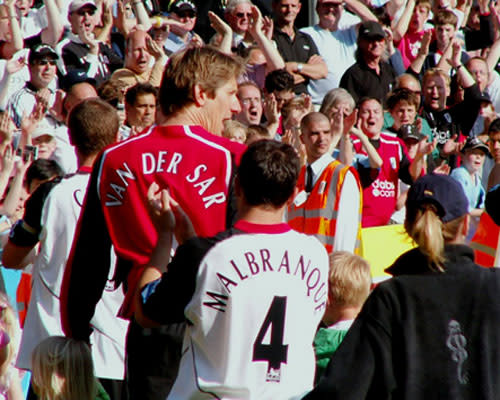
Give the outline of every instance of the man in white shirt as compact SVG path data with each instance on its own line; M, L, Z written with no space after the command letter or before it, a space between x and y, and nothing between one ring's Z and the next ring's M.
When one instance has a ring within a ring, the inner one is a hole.
M361 1L355 0L318 0L316 7L316 11L320 20L317 25L301 29L301 31L309 35L313 40L318 50L319 54L328 66L328 75L325 79L312 80L309 82L308 91L312 98L314 104L320 104L328 91L339 86L340 79L346 70L356 62L355 57L358 24L343 28L339 27L340 20L344 14L344 7L346 6L360 17L362 21L372 20L376 22L376 18L372 13Z

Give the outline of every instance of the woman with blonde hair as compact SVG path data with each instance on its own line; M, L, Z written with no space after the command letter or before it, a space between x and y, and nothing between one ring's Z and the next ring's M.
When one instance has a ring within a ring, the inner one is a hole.
M32 354L32 384L35 392L40 400L94 400L98 399L109 400L109 396L103 391L102 387L97 381L94 375L94 369L89 347L87 343L73 339L60 336L53 336L44 340L37 345Z
M21 386L19 372L13 365L18 348L18 339L20 332L19 324L14 311L8 302L5 294L0 291L0 400L23 400L24 398Z
M326 374L313 391L303 399L341 398L345 400L354 399L496 399L500 398L500 329L500 303L497 298L500 288L500 271L494 268L486 269L475 265L473 250L463 244L467 233L469 216L467 199L460 185L449 176L431 174L420 178L410 188L407 199L405 229L418 247L403 254L386 271L395 277L378 285L369 297L341 345L330 361Z

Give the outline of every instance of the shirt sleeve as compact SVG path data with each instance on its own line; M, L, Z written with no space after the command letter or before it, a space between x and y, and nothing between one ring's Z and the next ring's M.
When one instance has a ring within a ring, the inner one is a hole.
M353 252L356 247L357 236L360 217L360 193L356 178L350 170L345 176L340 195L335 235L334 250L338 251L342 250L346 251Z
M109 274L111 258L111 241L98 194L98 181L101 161L97 161L92 173L83 207L77 227L71 253L66 266L61 292L61 320L64 332L67 336L88 341L91 332L90 321L94 314L96 305L101 297Z

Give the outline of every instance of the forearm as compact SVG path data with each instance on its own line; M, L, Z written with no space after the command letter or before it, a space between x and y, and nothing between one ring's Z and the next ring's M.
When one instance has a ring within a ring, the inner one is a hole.
M2 213L10 217L14 215L21 196L23 182L24 180L24 174L20 174L18 170L12 181L12 183L3 203L2 208Z
M362 21L377 21L377 18L365 4L358 0L346 0L345 3L346 7L352 12L359 16Z
M12 39L11 42L12 50L12 54L20 50L24 47L24 42L23 37L20 26L19 21L17 18L15 7L13 6L8 8L8 18L10 23L10 27Z
M411 163L409 167L409 172L414 183L421 175L424 167L425 165L425 157L421 154L417 154L413 161Z
M62 35L64 30L63 19L60 14L59 8L58 7L54 0L44 0L45 8L47 14L48 24L45 34L46 35L45 39L47 43L54 47L56 46L60 39Z
M285 68L285 63L281 55L276 48L271 40L270 40L261 32L254 37L259 47L263 53L267 63L267 71L269 72L273 71L277 69L281 69Z
M296 71L302 75L314 80L319 79L326 78L328 73L328 69L325 62L323 61L316 63L307 63L303 64L302 71Z
M339 160L342 164L347 165L352 165L354 157L354 153L352 144L350 139L349 136L343 135L342 136L340 140L339 153Z
M371 168L381 168L383 164L383 161L377 150L375 148L370 142L367 136L363 134L363 135L359 137L363 147L367 154L369 159L369 163Z
M399 42L407 32L409 25L413 12L415 5L415 0L409 0L407 3L404 11L400 18L394 27L393 31L393 35L394 41Z
M168 58L166 55L156 59L154 64L150 75L149 82L152 86L159 87L161 83L163 72L168 60Z
M144 31L148 31L151 29L152 25L148 14L144 4L141 0L133 0L132 4L133 6L134 12L136 16L138 24L142 25Z

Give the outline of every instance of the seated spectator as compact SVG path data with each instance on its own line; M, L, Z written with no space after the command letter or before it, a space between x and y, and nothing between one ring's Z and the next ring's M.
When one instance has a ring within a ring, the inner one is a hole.
M330 256L330 265L328 299L325 313L322 319L323 326L318 329L314 341L316 360L316 372L315 383L322 376L332 355L338 348L362 307L369 294L372 281L371 277L370 266L363 258L345 251L334 251Z
M111 77L112 80L119 80L124 83L128 88L138 83L149 83L156 87L160 86L162 74L167 61L167 57L161 47L157 45L146 32L139 30L135 30L129 34L126 41L125 62L124 68L119 69L114 72ZM154 57L154 63L151 68L151 57Z

